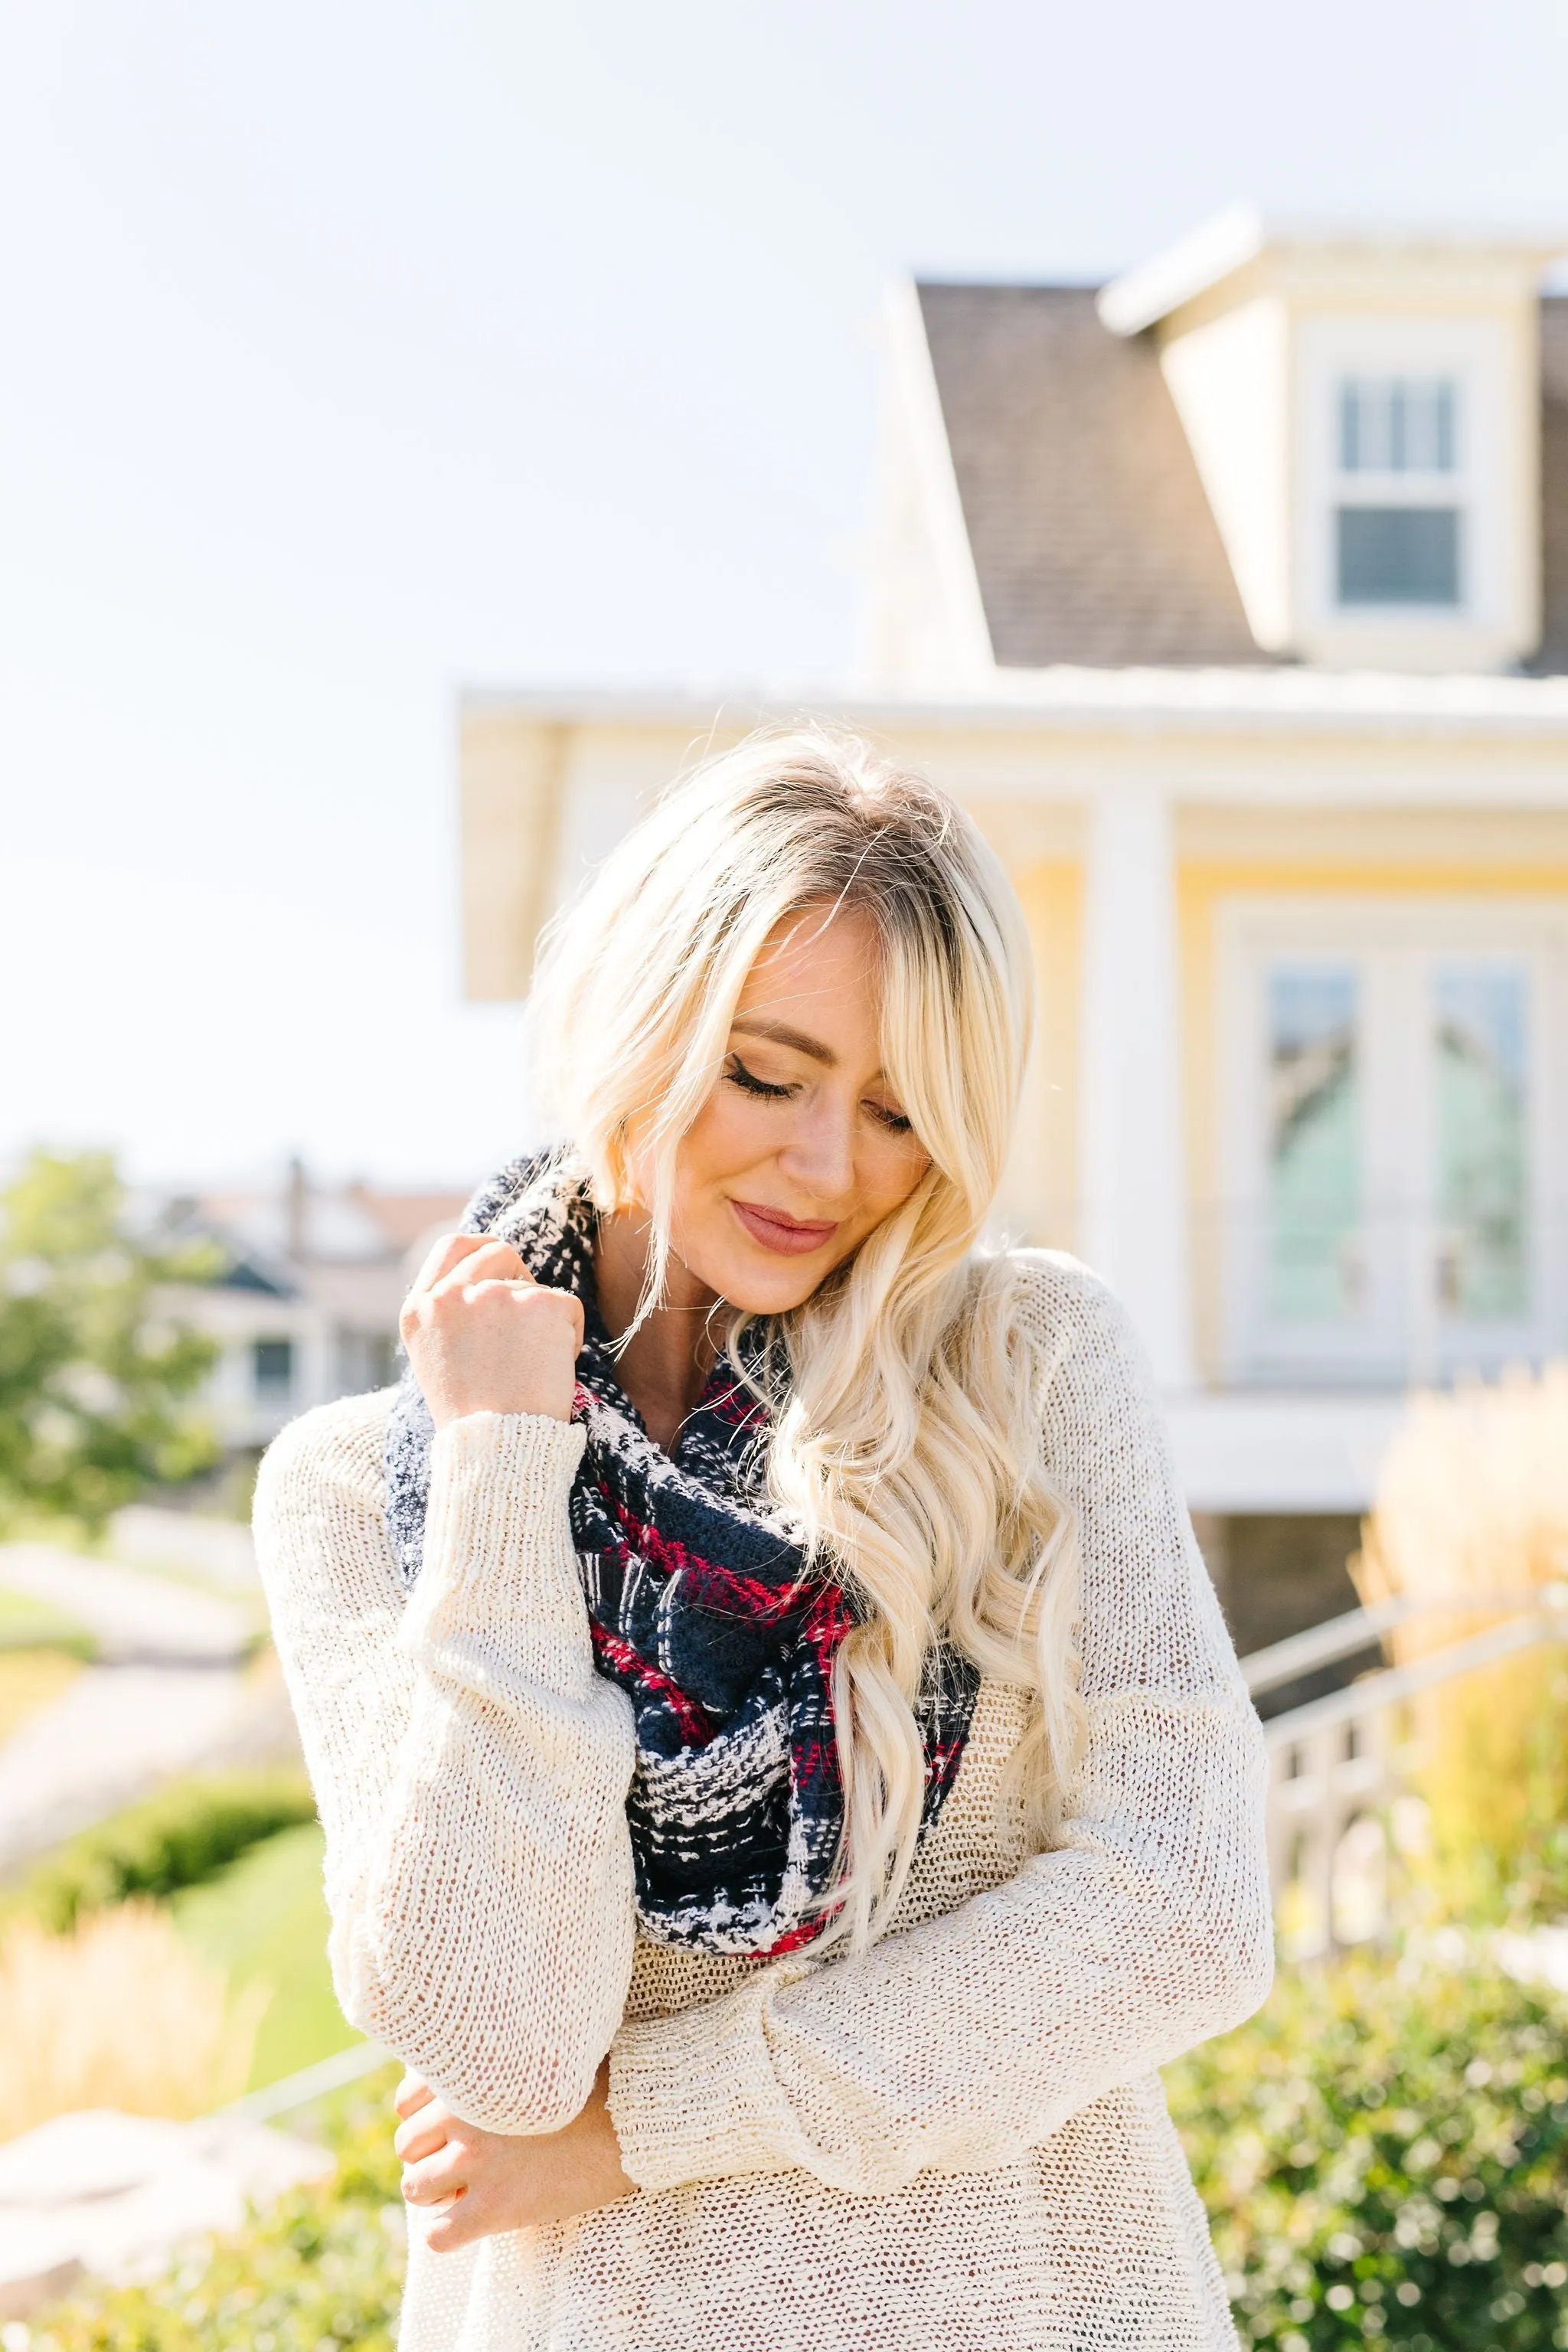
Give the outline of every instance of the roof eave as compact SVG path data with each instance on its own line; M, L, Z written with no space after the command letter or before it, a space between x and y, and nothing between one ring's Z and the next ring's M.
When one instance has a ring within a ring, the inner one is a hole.
M824 719L879 729L1075 731L1323 733L1455 733L1568 740L1568 678L1321 671L1305 667L1093 668L1062 666L998 669L983 691L926 698L858 695L826 687L632 689L470 688L460 696L464 711L559 725L679 728L699 734Z

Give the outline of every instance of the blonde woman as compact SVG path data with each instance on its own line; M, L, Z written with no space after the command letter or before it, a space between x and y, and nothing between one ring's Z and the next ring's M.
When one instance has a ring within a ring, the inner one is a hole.
M998 2352L1233 2345L1223 2287L1154 2069L1256 2007L1269 1979L1258 1732L1182 1506L1145 1366L1115 1301L1070 1257L981 1245L1013 1124L1029 1028L1028 948L1011 889L973 825L944 795L850 743L816 734L753 740L682 784L615 853L547 940L531 1007L539 1079L570 1148L504 1171L425 1266L404 1312L405 1389L321 1409L280 1437L263 1468L257 1522L275 1623L325 1825L333 1975L346 2014L405 2062L396 2138L413 2223L403 2352Z

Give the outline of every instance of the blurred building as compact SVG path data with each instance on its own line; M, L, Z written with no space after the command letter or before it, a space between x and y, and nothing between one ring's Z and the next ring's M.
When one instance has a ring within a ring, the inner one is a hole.
M1552 241L1286 234L1239 210L1103 288L918 284L895 297L867 674L827 710L952 787L973 810L1016 877L1036 938L1043 1020L1030 1099L1002 1209L1014 1234L1078 1251L1114 1283L1138 1319L1166 1391L1189 1497L1237 1630L1248 1645L1350 1604L1343 1564L1405 1390L1545 1357L1568 1346L1568 299L1541 292ZM462 740L468 991L480 999L525 993L537 927L693 750L796 710L753 697L710 698L527 691L467 697Z
M186 1196L164 1203L163 1224L171 1234L212 1242L218 1265L210 1284L181 1292L181 1313L216 1341L220 1351L202 1401L230 1454L247 1454L265 1445L284 1423L316 1403L386 1385L396 1377L398 1313L417 1258L436 1234L457 1224L467 1199L464 1193L391 1191L363 1183L321 1184L296 1160L277 1185Z

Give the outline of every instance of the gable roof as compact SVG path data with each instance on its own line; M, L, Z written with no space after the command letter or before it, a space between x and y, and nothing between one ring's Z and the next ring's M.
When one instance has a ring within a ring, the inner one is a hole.
M994 659L1002 668L1072 664L1092 667L1273 665L1253 639L1218 530L1150 338L1112 334L1100 320L1093 288L921 283L916 289ZM1543 642L1526 667L1535 675L1568 673L1568 296L1542 301Z

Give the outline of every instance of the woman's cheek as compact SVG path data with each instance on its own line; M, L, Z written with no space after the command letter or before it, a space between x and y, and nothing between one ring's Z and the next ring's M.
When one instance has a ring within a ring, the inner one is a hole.
M866 1189L875 1224L880 1223L904 1204L923 1180L931 1166L930 1156L919 1145L889 1134L875 1148Z

